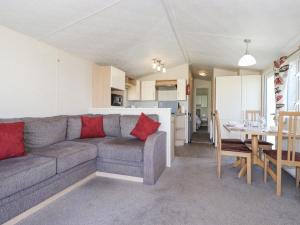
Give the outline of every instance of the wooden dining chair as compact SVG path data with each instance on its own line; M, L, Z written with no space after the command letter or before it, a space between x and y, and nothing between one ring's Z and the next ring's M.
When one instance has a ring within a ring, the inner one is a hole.
M244 160L241 161L246 161L247 167L247 183L251 185L251 150L244 144L239 144L235 143L235 144L222 142L221 134L220 119L218 111L216 111L215 114L215 119L217 138L217 174L218 178L221 178L221 170L222 156L227 156L238 157Z
M246 110L245 113L245 119L248 120L254 121L258 121L261 115L261 111L259 110Z
M260 110L246 110L245 115L245 119L251 121L258 121L262 114ZM258 146L260 149L267 150L271 150L273 145L271 142L263 141L261 136L258 141ZM246 135L244 143L247 145L251 146L252 140Z
M269 167L269 161L276 166L276 194L281 197L282 191L282 186L281 182L282 172L282 167L285 166L291 167L295 167L296 171L296 187L299 187L300 177L300 153L296 152L297 148L297 137L299 137L299 132L297 126L299 122L300 116L300 112L280 112L279 115L278 133L277 140L278 146L276 150L264 150L265 159L264 170L264 178L265 184L267 181L267 170ZM283 140L287 140L287 145L283 147ZM286 127L284 126L286 121ZM286 148L288 150L282 150Z

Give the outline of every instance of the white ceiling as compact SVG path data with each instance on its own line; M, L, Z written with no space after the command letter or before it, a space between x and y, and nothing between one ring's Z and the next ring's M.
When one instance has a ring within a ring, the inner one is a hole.
M239 59L246 49L242 39L251 38L250 53L256 57L258 63L252 69L263 69L270 65L275 58L296 48L300 42L300 22L299 18L300 0L294 0L276 0L253 0L249 1L233 0L114 0L0 0L0 24L29 35L43 41L94 61L100 64L110 64L120 68L131 74L138 76L152 72L151 65L151 58L160 58L170 67L185 63L191 64L195 74L199 69L210 69L216 66L226 68L235 68Z

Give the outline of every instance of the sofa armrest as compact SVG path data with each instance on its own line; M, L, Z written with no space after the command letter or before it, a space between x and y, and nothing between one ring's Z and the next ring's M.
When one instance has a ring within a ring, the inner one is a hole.
M144 183L147 184L151 184L149 185L155 184L155 183L160 176L164 170L166 166L166 132L160 131L158 131L148 137L145 143L144 150Z

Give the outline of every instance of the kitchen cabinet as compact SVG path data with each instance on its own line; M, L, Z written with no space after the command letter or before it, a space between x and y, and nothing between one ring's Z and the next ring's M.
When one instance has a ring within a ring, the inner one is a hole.
M185 142L186 124L186 115L182 114L184 115L176 115L175 118L175 124L174 122L175 130L175 146L183 146Z
M124 96L125 84L125 72L122 71L114 67L110 66L100 66L95 64L93 65L92 78L92 106L95 107L111 107L111 97L112 93L117 94L121 96Z
M177 100L186 100L186 80L184 79L178 79L177 82Z
M136 101L141 99L141 81L137 80L136 80L134 85L132 85L128 86L127 93L127 97L128 101Z
M141 86L141 100L155 101L156 99L156 85L155 87L156 81L142 81Z
M170 137L171 147L171 160L172 162L175 158L175 118L173 115L171 118L171 133Z
M116 89L125 91L125 72L118 69L114 67L110 66L110 87Z

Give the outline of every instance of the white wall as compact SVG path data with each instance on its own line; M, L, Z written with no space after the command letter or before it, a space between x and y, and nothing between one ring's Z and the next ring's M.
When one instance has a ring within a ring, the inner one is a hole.
M0 103L0 118L32 116L50 116L60 114L73 114L86 113L91 105L91 87L92 63L36 40L32 38L16 32L2 26L0 26Z

